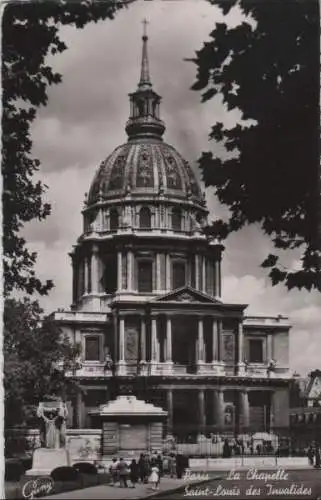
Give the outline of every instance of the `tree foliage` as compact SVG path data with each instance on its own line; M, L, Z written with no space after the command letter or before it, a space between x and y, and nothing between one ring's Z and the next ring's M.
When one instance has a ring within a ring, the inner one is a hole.
M35 291L45 295L53 285L49 279L44 284L37 278L34 267L37 255L29 250L21 231L26 222L36 219L43 220L50 214L50 205L42 200L46 186L41 182L33 179L40 166L40 161L32 156L32 142L30 134L30 125L35 120L38 107L46 105L48 98L48 88L60 82L62 78L48 63L46 56L63 52L67 48L59 35L59 28L62 24L82 28L89 22L113 18L117 10L125 4L116 0L96 1L67 2L60 0L56 1L10 2L5 7L2 19L2 162L3 188L3 237L4 259L5 293L9 294L15 288L31 294Z
M72 346L50 317L42 321L42 311L38 302L27 299L15 300L16 292L47 294L54 284L50 280L42 283L36 275L35 268L37 254L29 250L21 231L26 223L35 219L44 220L50 213L50 205L42 199L47 186L34 178L40 167L39 159L33 157L30 127L36 117L38 108L47 104L49 87L61 82L62 76L49 65L47 56L61 53L68 48L60 38L59 27L65 25L82 28L88 23L113 18L118 10L131 0L120 2L116 0L68 2L62 0L30 2L11 2L6 4L2 19L2 142L3 210L4 290L4 347L5 425L11 427L26 421L28 404L32 406L47 395L63 395L76 387L66 376L67 371L76 366L75 362L78 352L78 346Z
M76 369L79 352L79 345L71 345L68 339L61 331L50 317L40 322L41 316L43 312L39 306L38 302L26 298L22 301L7 298L4 312L3 349L4 357L5 420L6 426L11 427L16 424L24 423L28 417L27 406L34 406L45 397L55 395L63 398L76 390L76 385L71 378L66 376L67 372Z
M239 123L230 129L222 123L214 123L210 133L210 138L224 145L228 153L225 158L218 158L210 152L203 152L199 163L206 186L213 186L220 202L228 206L230 213L228 221L217 221L207 229L208 233L223 238L248 224L257 223L272 240L275 250L274 254L267 255L261 267L267 268L273 285L282 282L289 288L321 289L320 270L320 186L318 180L319 106L319 6L318 0L287 0L268 2L257 0L209 0L227 14L237 3L247 19L234 28L224 23L217 23L210 35L210 41L205 43L193 60L197 67L197 79L192 88L202 92L202 102L207 101L220 93L228 110L239 109L246 124ZM301 255L301 265L299 270L287 269L280 264L281 251L296 249Z

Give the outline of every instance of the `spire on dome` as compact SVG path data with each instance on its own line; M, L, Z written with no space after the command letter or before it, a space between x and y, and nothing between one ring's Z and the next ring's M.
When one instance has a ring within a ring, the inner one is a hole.
M147 48L147 42L148 38L146 32L147 19L143 19L143 23L144 29L142 38L143 42L141 68L141 74L137 90L129 95L130 99L130 117L126 124L126 131L130 140L135 140L148 137L152 137L160 141L165 130L165 126L159 116L159 110L161 98L152 88L149 72L149 66Z
M140 79L138 86L139 88L146 87L146 86L151 87L151 84L149 72L149 63L148 58L147 43L148 39L147 32L147 26L148 22L145 18L142 22L143 24L143 34L142 38L143 42L142 53L141 70L141 74Z

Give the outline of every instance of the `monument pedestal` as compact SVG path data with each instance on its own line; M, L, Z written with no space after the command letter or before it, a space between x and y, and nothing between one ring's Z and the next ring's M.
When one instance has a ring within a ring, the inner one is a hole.
M39 448L34 451L33 456L32 469L26 471L26 476L36 476L49 475L55 468L65 466L70 466L71 464L70 458L68 450L63 448L57 449Z

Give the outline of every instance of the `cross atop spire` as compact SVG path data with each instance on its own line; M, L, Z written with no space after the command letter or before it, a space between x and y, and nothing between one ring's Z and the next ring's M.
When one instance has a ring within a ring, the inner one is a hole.
M143 45L142 52L141 73L140 80L138 85L141 89L141 87L147 87L145 86L151 87L150 75L149 74L149 65L147 47L148 36L147 35L147 26L148 22L146 18L142 21L143 27L143 37L142 35Z

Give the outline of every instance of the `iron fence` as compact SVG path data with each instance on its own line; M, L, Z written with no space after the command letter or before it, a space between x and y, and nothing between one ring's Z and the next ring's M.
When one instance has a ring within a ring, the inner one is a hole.
M167 452L171 450L194 457L222 457L229 452L231 456L242 456L283 457L306 456L307 450L310 445L314 443L321 443L321 428L307 429L296 429L289 427L274 428L267 432L250 428L244 428L238 432L231 430L208 427L203 427L182 426L167 433L167 438L164 439L164 448ZM224 443L228 443L229 451L226 446L224 451Z

